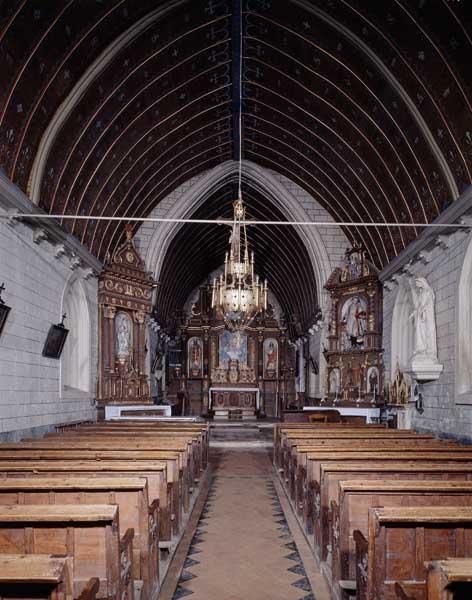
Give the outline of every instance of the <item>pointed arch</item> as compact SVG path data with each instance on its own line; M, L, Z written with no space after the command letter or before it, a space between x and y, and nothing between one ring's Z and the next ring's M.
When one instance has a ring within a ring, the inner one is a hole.
M92 338L90 310L85 289L78 275L72 275L65 287L62 302L62 312L66 313L67 317L65 322L69 332L61 358L61 391L76 390L88 393L92 391L91 375L92 371L91 358L91 342Z

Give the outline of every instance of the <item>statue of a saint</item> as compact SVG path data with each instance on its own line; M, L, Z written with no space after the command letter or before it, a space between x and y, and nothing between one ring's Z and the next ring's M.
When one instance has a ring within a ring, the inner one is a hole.
M366 311L359 297L355 296L352 300L345 315L346 323L346 331L349 336L356 339L364 337L365 329Z
M129 320L126 316L122 314L119 319L117 325L117 354L122 356L124 355L128 355L130 351L131 339L131 335L130 324Z
M416 277L413 283L410 279L410 285L414 307L414 311L410 314L409 318L414 320L414 325L415 331L413 356L420 355L437 359L436 328L434 306L435 297L433 291L424 277Z
M266 352L266 369L269 370L275 370L276 368L277 354L277 350L273 341L271 340L268 345Z
M202 362L201 359L201 341L197 338L193 338L192 341L190 353L191 361L191 368L196 370L200 370Z

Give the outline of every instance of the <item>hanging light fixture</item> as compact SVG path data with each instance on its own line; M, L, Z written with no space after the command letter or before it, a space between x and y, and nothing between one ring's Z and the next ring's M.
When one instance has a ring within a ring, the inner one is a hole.
M224 273L220 274L219 278L214 278L212 288L212 308L219 308L223 314L226 325L232 330L242 330L248 326L257 314L267 309L268 283L260 281L258 275L254 273L254 251L249 256L249 251L245 221L245 208L241 196L233 203L234 215L232 229L229 241L230 245L230 252L226 252L224 264Z
M219 277L213 280L212 291L212 308L218 308L223 314L225 322L228 328L234 331L244 329L249 325L256 315L267 309L268 284L267 279L263 282L259 280L259 276L254 274L254 251L249 257L249 251L245 221L246 213L242 198L242 65L243 53L242 16L240 12L239 97L239 111L238 115L239 133L238 199L233 202L234 215L231 234L229 239L230 251L225 254L224 271Z

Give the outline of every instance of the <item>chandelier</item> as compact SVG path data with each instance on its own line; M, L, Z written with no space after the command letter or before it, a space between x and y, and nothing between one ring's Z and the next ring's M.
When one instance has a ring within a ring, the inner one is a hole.
M226 252L224 264L224 273L220 274L219 278L214 278L212 288L212 308L218 308L223 314L225 323L229 329L235 331L244 329L250 324L257 314L267 309L267 300L268 290L267 279L263 282L259 280L259 276L254 274L254 252L249 256L245 219L245 209L241 196L233 203L234 213L231 235L229 240L230 246L230 252Z

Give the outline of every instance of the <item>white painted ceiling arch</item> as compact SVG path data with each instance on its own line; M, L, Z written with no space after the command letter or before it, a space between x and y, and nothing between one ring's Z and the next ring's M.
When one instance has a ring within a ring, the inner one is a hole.
M268 170L250 161L242 161L242 178L266 197L290 220L303 221L312 221L298 199ZM227 161L208 171L182 195L178 202L166 213L166 218L191 218L192 214L201 206L210 195L236 177L238 173L238 163L234 161ZM312 263L317 283L318 305L323 308L325 304L325 294L323 294L323 286L335 265L331 264L327 249L319 232L316 227L295 226L306 248ZM170 242L183 224L177 223L159 223L155 229L149 244L145 258L146 266L153 274L158 281L163 263Z

